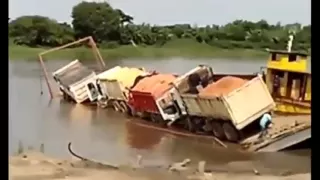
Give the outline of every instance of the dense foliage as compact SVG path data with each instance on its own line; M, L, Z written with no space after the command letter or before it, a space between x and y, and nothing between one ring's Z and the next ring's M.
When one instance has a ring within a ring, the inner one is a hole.
M82 2L72 8L72 27L66 23L60 23L47 17L37 16L23 16L9 22L9 35L15 44L31 46L55 46L63 44L85 36L93 36L100 46L112 48L122 45L134 44L144 46L161 46L170 41L177 39L192 39L198 43L206 43L213 46L224 48L244 48L249 49L272 48L283 49L290 33L295 35L294 49L305 50L310 50L311 30L311 25L302 27L299 23L284 25L278 24L272 25L263 20L256 22L252 22L244 20L236 20L223 26L213 25L209 25L205 27L198 27L187 24L182 24L163 26L144 24L137 25L132 23L133 18L120 10L112 8L108 3L86 2Z

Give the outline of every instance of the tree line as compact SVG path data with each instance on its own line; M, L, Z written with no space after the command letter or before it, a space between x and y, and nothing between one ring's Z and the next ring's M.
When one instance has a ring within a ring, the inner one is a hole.
M133 24L133 17L125 13L119 9L115 9L106 2L101 3L95 2L81 2L73 7L72 12L72 25L65 23L58 23L56 20L41 16L22 16L10 21L9 17L9 36L14 44L32 47L43 46L58 46L86 36L92 36L100 47L113 48L123 45L154 46L162 46L171 41L179 39L187 39L194 40L195 43L205 43L209 45L226 49L238 48L251 49L262 49L266 48L279 49L285 49L289 34L293 34L295 38L292 49L310 51L311 31L311 25L303 26L298 23L282 25L279 23L275 24L270 24L264 20L253 22L245 20L236 20L223 26L215 25L208 25L204 27L199 27L188 24L179 24L163 26L144 24Z

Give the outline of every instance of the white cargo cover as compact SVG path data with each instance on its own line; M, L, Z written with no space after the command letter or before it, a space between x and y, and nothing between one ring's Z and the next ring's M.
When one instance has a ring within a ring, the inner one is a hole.
M127 91L119 85L121 84L116 80L106 80L101 82L100 83L100 84L103 90L108 97L108 99L121 100L126 100L127 98L126 93L123 92Z
M98 81L99 79L98 85L100 88L103 97L114 100L118 100L125 101L127 100L128 93L128 89L133 85L137 77L143 75L141 76L148 74L145 70L144 68L139 68L123 67L117 66L115 67L110 69L98 75Z
M183 105L186 110L188 115L195 116L208 117L216 119L227 120L231 120L237 129L240 130L242 129L265 113L271 111L275 107L275 103L272 98L269 92L265 83L259 74L257 77L251 80L239 88L226 95L219 97L201 97L197 95L181 94L182 101L179 106Z

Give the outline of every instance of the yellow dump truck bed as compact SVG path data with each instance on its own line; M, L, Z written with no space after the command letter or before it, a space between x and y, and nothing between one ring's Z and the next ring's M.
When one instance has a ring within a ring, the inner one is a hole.
M107 71L106 71L98 76L102 89L108 97L110 99L114 99L123 100L127 98L128 90L134 83L137 77L142 75L146 75L148 73L142 68L137 68L123 67L117 66L113 68Z

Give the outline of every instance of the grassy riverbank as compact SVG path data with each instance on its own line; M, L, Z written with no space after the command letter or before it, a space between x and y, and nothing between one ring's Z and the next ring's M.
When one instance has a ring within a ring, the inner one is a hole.
M165 45L161 47L157 47L153 46L143 47L123 46L111 49L101 48L100 49L101 54L105 60L109 60L123 58L160 58L173 57L200 58L235 58L266 59L267 53L263 51L259 50L239 49L223 49L210 46L206 44L193 43L185 42L172 42ZM45 56L46 59L71 59L78 58L83 60L86 59L92 59L93 55L91 49L80 47L82 48L75 48L65 49L51 53ZM42 52L46 50L46 48L33 48L22 46L12 45L12 43L9 47L9 55L10 59L26 59L30 60L37 59L37 55Z

